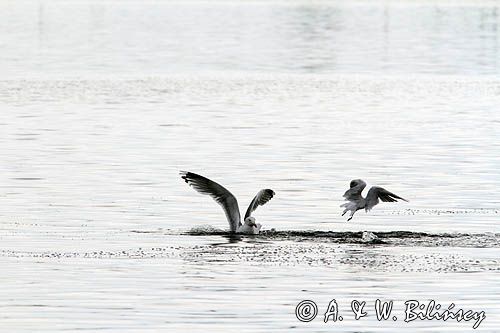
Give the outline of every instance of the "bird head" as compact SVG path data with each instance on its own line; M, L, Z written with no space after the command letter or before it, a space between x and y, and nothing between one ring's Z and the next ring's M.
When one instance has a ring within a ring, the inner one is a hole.
M245 224L252 227L257 227L255 218L253 217L247 217L245 220Z
M343 195L345 199L351 200L355 199L358 200L360 199L361 193L366 186L366 184L363 180L359 179L355 179L350 182L350 188Z
M355 179L351 181L350 184L350 188L352 188L365 183L363 180L359 179Z

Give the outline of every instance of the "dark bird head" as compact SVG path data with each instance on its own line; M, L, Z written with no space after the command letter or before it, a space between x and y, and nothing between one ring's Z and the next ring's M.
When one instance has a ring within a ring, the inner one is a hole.
M360 179L355 179L351 181L350 184L350 188L356 187L357 186L363 183L364 183L364 181Z
M362 199L361 194L365 187L366 187L366 183L363 180L359 179L355 179L350 182L350 189L348 190L344 193L344 197L348 200L358 200Z

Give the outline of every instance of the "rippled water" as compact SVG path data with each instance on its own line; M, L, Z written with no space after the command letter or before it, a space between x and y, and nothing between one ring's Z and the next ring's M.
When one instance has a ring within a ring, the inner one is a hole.
M499 9L495 2L356 1L279 2L55 1L5 1L0 4L0 260L0 331L202 331L280 332L297 331L399 332L404 328L422 332L472 332L472 322L419 321L403 323L404 300L438 301L446 308L452 301L460 308L487 312L479 332L497 332L500 327L500 176L500 98ZM197 194L178 177L179 170L198 172L222 183L237 196L242 211L261 187L273 188L277 196L254 213L264 230L261 235L230 237L222 210L210 198ZM354 177L386 188L408 199L410 203L382 203L368 214L359 211L351 222L340 216L343 192ZM371 306L377 298L394 301L398 321L378 322L372 313L357 322L349 315L351 299L365 300ZM303 299L315 300L320 315L309 324L297 321L294 308ZM323 324L322 315L334 297L346 319L342 322ZM365 243L361 232L372 231L379 239Z

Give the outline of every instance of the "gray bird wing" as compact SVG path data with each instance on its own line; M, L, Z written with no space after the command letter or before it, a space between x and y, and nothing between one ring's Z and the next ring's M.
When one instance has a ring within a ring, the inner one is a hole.
M366 204L365 209L369 210L375 206L378 202L378 198L384 202L398 202L397 198L398 199L408 202L409 201L381 187L379 187L375 186L370 188L366 197Z
M180 174L182 179L200 193L211 196L219 205L221 205L225 213L227 219L229 223L231 232L235 232L240 225L241 227L241 218L238 203L236 197L225 188L217 183L209 179L197 174L191 172L181 171Z
M345 200L353 202L358 202L362 200L363 198L361 194L364 189L365 189L366 185L365 181L358 179L356 179L351 181L350 185L350 189L345 192L343 196Z
M275 194L274 190L268 189L264 189L259 191L250 204L247 210L245 215L245 219L250 216L252 212L256 210L258 206L261 206L265 204L272 199Z

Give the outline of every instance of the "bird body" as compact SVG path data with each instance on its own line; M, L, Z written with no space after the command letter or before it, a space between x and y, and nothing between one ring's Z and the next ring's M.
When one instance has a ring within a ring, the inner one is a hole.
M348 222L352 219L356 211L363 209L367 212L379 203L379 199L385 202L395 202L399 199L407 202L409 201L380 187L376 186L371 187L365 198L361 195L367 184L361 179L355 179L350 182L350 188L344 193L344 197L347 202L340 206L345 208L342 215L343 217L349 210L351 213Z
M259 234L260 230L262 226L261 224L255 222L255 219L252 217L247 217L249 218L245 219L244 224L238 227L236 231L236 233L245 234L252 234L254 235Z
M211 196L223 209L229 224L231 233L258 234L261 228L261 224L255 223L255 218L251 216L252 212L256 210L258 206L261 206L267 203L276 193L270 189L264 189L258 192L250 204L245 214L244 223L241 223L241 217L237 200L235 196L225 188L217 183L209 179L197 174L191 172L181 171L180 174L182 179L200 193Z

